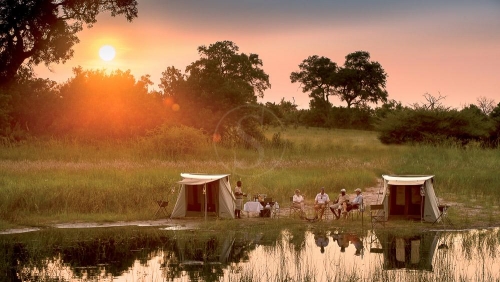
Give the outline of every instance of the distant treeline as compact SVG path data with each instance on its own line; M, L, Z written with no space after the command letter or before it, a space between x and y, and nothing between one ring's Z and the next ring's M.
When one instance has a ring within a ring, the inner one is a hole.
M228 40L197 48L201 58L190 64L184 72L169 66L162 74L158 90L149 91L149 86L153 84L147 75L137 79L128 71L84 70L80 67L74 69L74 76L62 84L46 79L36 78L29 68L20 68L13 81L0 87L0 141L4 144L12 144L36 138L59 138L82 141L95 140L128 140L132 138L148 139L151 146L159 148L179 145L177 150L184 151L196 145L196 139L233 146L238 145L249 147L257 141L272 145L281 142L278 135L266 141L262 130L269 126L295 127L299 126L367 130L377 130L382 142L388 144L416 143L466 145L472 143L485 147L498 147L500 135L500 105L485 98L478 98L478 105L471 105L458 109L444 107L441 102L445 97L436 97L426 93L424 103L404 106L399 101L387 100L385 85L386 74L378 63L369 61L369 52L357 52L347 55L344 67L339 67L327 58L312 56L299 65L301 71L291 73L291 82L301 82L304 93L310 93L310 109L298 109L294 102L283 99L278 103L258 103L257 98L262 98L265 90L270 87L269 77L262 69L262 62L256 54L239 53L236 45ZM335 107L328 100L328 96L337 96L347 103L347 107ZM377 78L368 85L366 77Z

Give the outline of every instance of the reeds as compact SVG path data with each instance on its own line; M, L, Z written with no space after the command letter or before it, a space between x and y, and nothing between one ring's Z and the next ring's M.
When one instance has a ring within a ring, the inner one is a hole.
M223 147L201 140L192 143L193 151L183 148L158 153L155 146L160 146L161 141L98 142L85 143L72 140L36 140L14 146L0 147L0 228L14 224L25 225L42 225L54 221L92 220L97 221L150 219L155 209L154 200L168 198L172 201L178 195L169 193L176 186L182 172L209 173L230 173L232 186L238 180L242 179L244 192L248 194L265 193L282 203L287 201L295 189L300 189L310 203L320 187L325 187L327 192L332 196L343 187L349 191L355 188L376 187L381 174L435 174L435 191L440 198L472 207L477 205L485 211L479 214L465 216L472 222L478 217L481 221L493 223L499 220L498 208L500 201L500 173L500 150L484 149L473 147L468 148L425 146L386 146L378 141L376 132L363 131L299 128L281 131L280 138L289 141L287 146L279 147L257 143L251 148ZM459 211L450 208L451 218L462 216ZM270 139L280 129L275 128L266 133ZM190 132L192 139L197 136L195 132Z

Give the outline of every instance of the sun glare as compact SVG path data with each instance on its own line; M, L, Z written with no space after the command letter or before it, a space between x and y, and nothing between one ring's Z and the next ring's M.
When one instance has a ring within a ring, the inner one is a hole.
M113 46L107 45L105 45L101 47L99 51L99 55L103 61L110 61L115 57L116 53L116 52Z

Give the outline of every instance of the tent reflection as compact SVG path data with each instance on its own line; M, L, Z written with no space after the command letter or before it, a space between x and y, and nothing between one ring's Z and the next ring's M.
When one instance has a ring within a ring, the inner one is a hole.
M438 239L437 232L427 232L418 234L406 235L398 235L387 232L379 232L375 234L382 248L374 248L370 249L370 252L377 253L383 253L384 259L383 269L387 270L394 269L411 269L432 271L433 269L432 263L434 254L437 248Z

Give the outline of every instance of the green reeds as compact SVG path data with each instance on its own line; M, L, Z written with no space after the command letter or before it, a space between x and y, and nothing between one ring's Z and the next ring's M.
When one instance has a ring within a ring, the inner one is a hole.
M473 223L478 220L488 225L499 221L498 207L500 203L500 173L500 150L484 149L472 146L468 148L426 146L386 146L378 141L376 132L364 131L299 128L281 131L279 138L287 141L285 146L275 146L265 143L254 143L247 148L225 147L210 143L206 140L191 141L183 139L192 149L174 146L176 133L166 143L157 138L124 142L82 142L75 140L34 140L27 143L0 147L0 229L15 225L42 225L52 222L133 220L150 219L156 208L154 200L168 198L173 205L178 193L170 194L171 188L178 188L177 182L182 172L206 173L230 173L231 185L241 179L243 183L243 191L249 195L264 193L281 203L286 203L295 189L299 189L305 194L307 203L311 204L320 187L325 187L332 198L342 187L351 192L355 188L378 187L377 180L381 174L431 174L436 176L434 185L437 196L449 202L454 202L470 208L477 206L482 210L476 214L463 214L455 208L449 209L452 221ZM282 129L272 128L266 133L270 139ZM163 153L157 151L158 145L167 147ZM191 138L198 136L196 132L188 132Z

